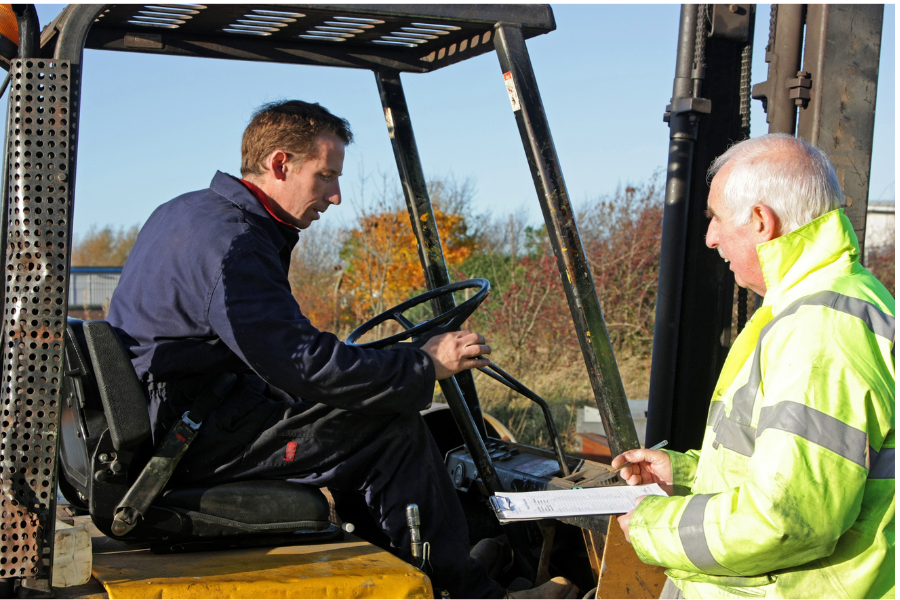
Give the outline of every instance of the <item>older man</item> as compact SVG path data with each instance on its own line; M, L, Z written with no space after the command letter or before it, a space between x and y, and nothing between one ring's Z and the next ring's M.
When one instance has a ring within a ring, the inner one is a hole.
M435 381L488 362L478 356L491 352L481 335L463 331L436 336L419 349L371 350L345 345L332 334L317 330L300 311L287 278L291 254L301 232L342 200L338 180L343 170L344 148L352 139L348 123L316 104L291 101L264 106L250 121L242 140L242 179L218 172L207 189L185 194L159 207L143 227L130 254L110 307L109 318L131 351L136 372L147 387L154 442L192 406L198 388L223 371L239 374L237 387L204 422L198 437L172 477L177 481L218 483L249 478L279 478L330 488L342 517L357 524L359 532L405 559L411 559L405 506L417 502L423 513L422 535L430 544L435 589L448 589L453 597L503 597L506 593L469 554L466 520L440 454L419 413L431 403ZM574 587L559 579L520 594L526 597L565 597Z
M613 466L632 461L622 472L630 485L654 482L687 486L692 494L686 497L646 497L618 520L642 561L668 567L669 582L662 597L833 597L894 597L894 407L895 401L894 298L859 262L859 245L850 222L839 207L843 197L831 165L823 152L787 135L768 135L737 144L714 162L708 206L709 226L706 242L728 262L738 284L766 297L764 302L735 341L715 388L701 450L688 452L633 450L616 457Z

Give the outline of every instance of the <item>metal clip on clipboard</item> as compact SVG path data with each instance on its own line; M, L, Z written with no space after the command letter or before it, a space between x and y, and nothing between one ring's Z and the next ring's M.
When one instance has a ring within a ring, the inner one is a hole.
M514 505L509 498L500 496L493 496L488 499L494 511L500 519L504 519L505 517L503 513L507 511L514 511Z

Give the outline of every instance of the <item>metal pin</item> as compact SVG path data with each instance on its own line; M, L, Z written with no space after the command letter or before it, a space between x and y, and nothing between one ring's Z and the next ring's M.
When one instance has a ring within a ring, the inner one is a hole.
M413 503L406 506L406 513L407 523L410 530L410 540L412 556L418 559L424 559L423 544L421 539L420 528L421 523L418 505Z

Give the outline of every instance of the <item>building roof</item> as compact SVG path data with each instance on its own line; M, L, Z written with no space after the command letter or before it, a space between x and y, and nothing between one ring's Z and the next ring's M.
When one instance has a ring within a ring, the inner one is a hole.
M895 200L868 200L867 211L869 213L884 213L895 214Z

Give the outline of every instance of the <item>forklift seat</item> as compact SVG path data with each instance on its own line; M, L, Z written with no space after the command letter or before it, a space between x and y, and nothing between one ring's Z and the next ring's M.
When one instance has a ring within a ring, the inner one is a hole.
M69 317L66 330L60 453L60 490L72 506L90 514L93 522L105 535L125 541L149 542L154 551L167 552L328 540L340 537L343 531L329 520L330 509L326 498L318 488L279 480L251 480L212 485L167 487L155 498L148 499L150 507L131 531L119 536L113 534L112 525L117 507L156 451L151 445L147 397L124 348L111 326L104 321L81 321Z

